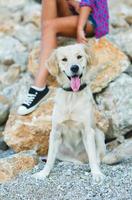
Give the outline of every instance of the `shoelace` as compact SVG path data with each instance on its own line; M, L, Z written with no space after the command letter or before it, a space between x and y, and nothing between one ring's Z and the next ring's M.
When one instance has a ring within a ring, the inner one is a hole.
M28 105L29 107L30 105L33 101L37 95L38 93L37 92L34 94L28 94L27 98L25 99L24 104Z

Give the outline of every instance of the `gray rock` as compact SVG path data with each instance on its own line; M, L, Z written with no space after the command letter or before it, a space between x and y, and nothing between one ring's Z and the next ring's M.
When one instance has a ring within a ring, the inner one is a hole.
M4 88L2 92L0 92L1 95L3 95L9 99L11 104L12 104L12 109L14 106L14 108L22 103L25 97L27 91L31 84L32 84L33 80L32 76L28 73L27 73L23 74L23 75L19 81L17 81L13 84L5 88Z
M103 162L107 164L113 164L118 163L127 158L128 158L132 157L132 138L130 139L125 140L122 144L119 145L112 151L107 154L106 155L103 159Z
M14 11L20 9L21 9L25 6L27 2L32 1L30 0L12 0L14 1L6 0L7 1L0 0L0 5L3 7L7 7L8 9L12 9Z
M4 124L7 120L8 119L9 111L9 105L4 104L0 103L0 125Z
M125 72L126 73L130 76L132 77L132 65L130 65Z
M26 65L27 61L27 53L26 49L23 45L22 43L21 43L16 39L10 36L0 36L0 63L2 63L6 64L7 61L8 65L10 60L11 64L14 63L15 63L21 66Z
M97 95L96 98L96 100L100 109L102 110L109 119L110 125L109 129L106 135L108 139L109 138L116 138L127 133L128 131L132 130L132 78L126 74L123 73L122 75L113 82L111 82L109 86L102 93Z
M132 61L132 28L125 30L121 30L116 33L113 34L109 36L109 39L113 42L123 51L127 54L131 61Z
M42 7L41 5L36 3L31 3L33 4L27 4L24 9L23 12L23 17L24 21L23 19L24 23L28 24L26 23L32 23L37 27L38 27L40 31L41 21L41 11Z
M3 87L5 87L12 84L17 80L18 80L18 79L20 75L20 66L16 64L12 65L9 69L2 73L0 73L0 80L3 85Z
M40 40L40 33L38 29L37 30L36 26L31 23L28 24L23 26L22 25L18 25L16 26L14 31L13 36L19 40L24 46L28 47L28 49L32 49L35 41Z
M8 149L9 147L8 146L3 139L3 138L4 137L0 138L0 150L3 150L4 151Z
M130 0L128 1L120 0L116 0L116 3L114 0L110 0L112 1L109 1L109 6L110 10L109 8L110 14L110 22L114 28L128 28L129 26L128 20L125 19L129 19L132 15L131 9L131 5Z

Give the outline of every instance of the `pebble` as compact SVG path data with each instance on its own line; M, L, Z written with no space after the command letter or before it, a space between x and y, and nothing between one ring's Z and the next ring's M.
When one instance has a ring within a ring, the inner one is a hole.
M127 160L126 160L119 164L114 166L104 165L102 163L101 167L102 171L106 176L103 183L99 184L94 184L92 177L91 172L86 170L90 168L88 164L82 165L75 165L71 163L66 163L57 161L54 167L51 172L49 177L44 180L37 180L31 177L32 174L39 171L43 168L45 164L41 161L35 168L18 176L17 178L5 183L0 186L0 200L20 200L18 199L27 200L131 200L132 194L132 165L131 167L132 158Z

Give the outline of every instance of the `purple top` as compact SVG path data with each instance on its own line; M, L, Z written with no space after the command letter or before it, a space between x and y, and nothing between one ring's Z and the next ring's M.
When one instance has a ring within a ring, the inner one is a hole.
M109 14L108 9L107 0L81 0L80 4L81 8L83 6L88 6L92 8L92 13L91 13L96 23L95 33L95 37L98 38L99 38L105 35L109 32Z

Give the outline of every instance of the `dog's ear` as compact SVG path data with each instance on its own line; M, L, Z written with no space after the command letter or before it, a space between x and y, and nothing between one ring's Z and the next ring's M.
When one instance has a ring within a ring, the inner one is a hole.
M96 65L97 63L97 59L94 52L93 48L94 42L93 41L89 41L88 44L84 45L84 49L86 54L87 62L87 66L90 67L92 65Z
M53 76L57 76L59 73L59 68L56 54L56 50L54 50L51 54L49 58L47 59L46 63L46 67L51 75Z

